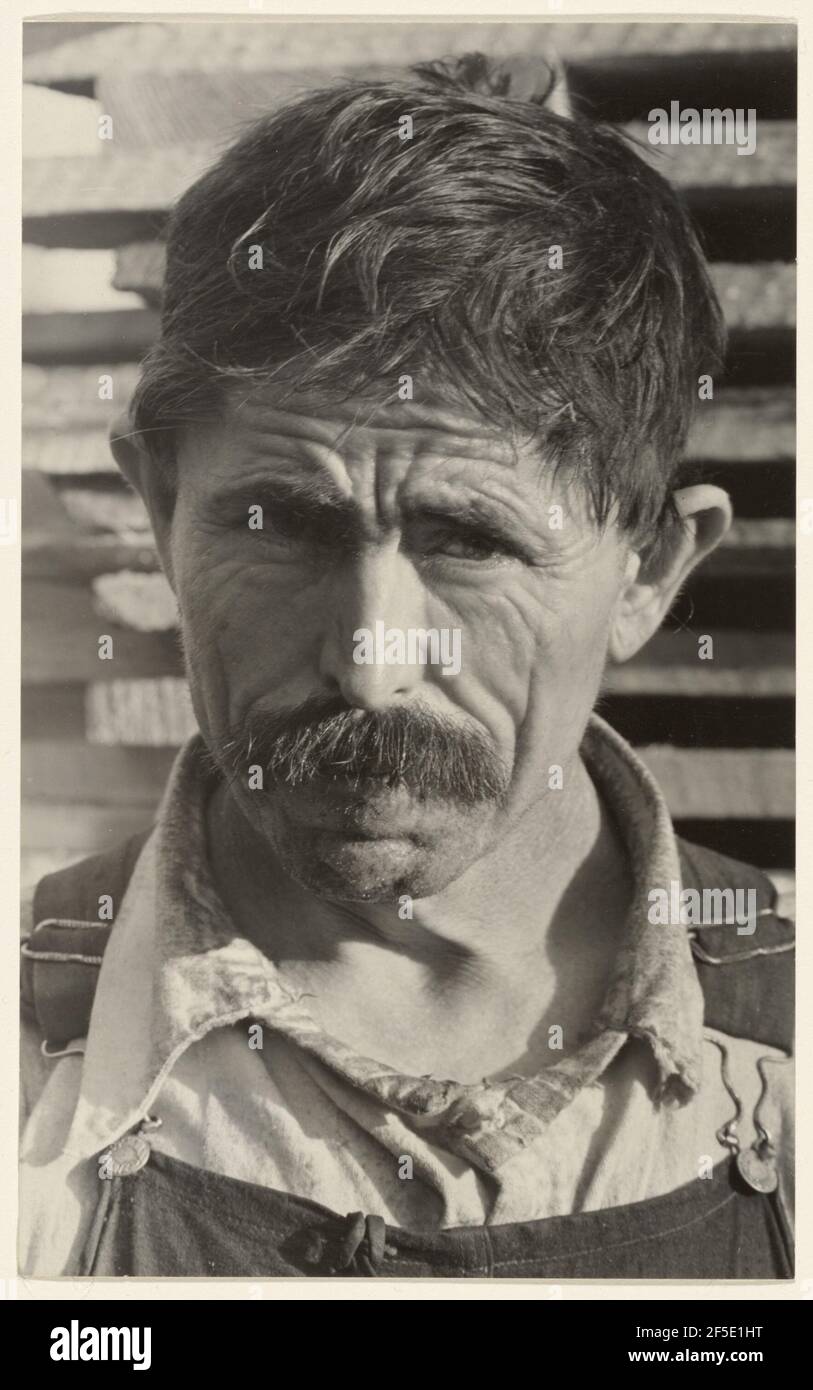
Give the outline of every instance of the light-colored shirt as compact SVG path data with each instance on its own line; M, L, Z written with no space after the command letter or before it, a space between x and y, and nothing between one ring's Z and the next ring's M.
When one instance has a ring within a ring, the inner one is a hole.
M735 1111L720 1065L725 1052L730 1083L742 1101L741 1142L756 1138L753 1115L762 1087L756 1061L765 1055L783 1063L765 1068L771 1084L759 1114L778 1146L784 1203L790 1203L792 1068L778 1049L704 1028L702 995L685 927L650 922L650 890L680 882L678 847L664 799L647 769L625 741L594 715L581 750L589 772L624 837L635 884L620 952L599 1017L578 1045L552 1058L537 1074L469 1084L433 1077L412 1077L354 1051L319 1028L285 973L236 930L217 894L206 858L205 806L212 787L196 737L178 754L152 834L140 854L105 950L87 1038L74 1040L59 1058L45 1058L37 1029L27 1026L23 1042L23 1131L20 1210L20 1272L45 1277L74 1273L99 1196L100 1159L114 1142L150 1114L162 1122L149 1136L154 1148L192 1165L319 1202L340 1214L358 1210L416 1230L522 1221L605 1208L659 1196L708 1173L727 1153L717 1134Z

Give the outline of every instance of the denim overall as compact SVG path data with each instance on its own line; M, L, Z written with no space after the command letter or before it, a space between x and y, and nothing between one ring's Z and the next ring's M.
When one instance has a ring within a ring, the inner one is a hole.
M776 1186L770 1138L757 1124L762 1141L741 1152L734 1132L720 1135L731 1151L707 1179L697 1179L665 1195L618 1207L524 1222L420 1232L389 1226L376 1214L341 1214L305 1199L191 1166L152 1149L149 1134L158 1122L147 1120L108 1150L107 1173L99 1182L99 1202L77 1272L84 1276L207 1277L340 1276L573 1279L792 1279L794 1246ZM792 926L772 911L776 891L762 873L706 850L680 841L683 886L755 887L760 914L756 931L745 946L724 927L697 928L691 943L705 997L707 1027L790 1051L793 1034ZM35 931L24 949L23 1003L36 1015L49 1049L86 1033L97 973L87 963L100 958L110 927L92 920L100 875L108 893L113 873L124 887L145 836L139 836L119 849L46 877L35 893ZM76 961L66 960L66 933L71 934Z

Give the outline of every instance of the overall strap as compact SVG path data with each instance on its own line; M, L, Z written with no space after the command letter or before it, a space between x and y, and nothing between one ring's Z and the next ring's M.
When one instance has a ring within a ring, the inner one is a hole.
M140 851L151 832L148 828L112 849L45 876L36 887L33 900L33 930L22 944L21 991L24 1012L35 1020L44 1038L44 1051L59 1051L69 1042L87 1034L102 957ZM100 920L100 900L110 899L108 918Z
M778 892L769 878L761 871L700 846L679 839L682 887L699 890L743 890L754 895L746 899L755 910L755 930L741 933L736 923L690 927L691 945L705 1001L705 1023L709 1027L732 1036L749 1039L789 1053L793 1052L795 988L795 930L793 922L776 911Z

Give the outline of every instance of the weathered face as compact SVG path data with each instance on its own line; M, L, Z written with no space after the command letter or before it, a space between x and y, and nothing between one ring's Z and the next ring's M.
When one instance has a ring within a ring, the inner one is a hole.
M441 890L498 841L532 801L562 796L602 677L612 611L623 580L623 546L611 527L601 537L531 445L512 446L475 417L409 401L377 408L360 401L319 409L301 398L283 405L267 390L233 403L222 423L187 430L180 445L170 557L195 707L206 742L225 764L230 741L262 729L264 718L321 699L376 717L403 705L443 724L449 738L476 739L504 769L506 793L457 798L429 775L417 790L393 778L311 777L293 784L272 779L250 787L250 755L233 785L242 809L293 877L322 896L346 900L426 897Z

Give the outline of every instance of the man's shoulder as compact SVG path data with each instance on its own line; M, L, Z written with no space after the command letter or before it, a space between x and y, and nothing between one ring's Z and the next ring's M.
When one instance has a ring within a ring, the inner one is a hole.
M709 1027L789 1052L793 1050L795 987L795 934L791 897L765 871L711 849L680 839L681 886L698 893L702 925L689 925L691 945L705 1001L705 1022Z
M47 919L80 922L98 922L100 918L99 897L111 897L115 915L140 853L153 827L148 827L104 850L87 856L64 867L44 874L28 892L34 928Z
M757 896L761 909L768 907L777 909L778 888L771 874L751 864L732 857L706 846L678 837L677 842L681 866L683 886L705 888L739 888L743 890L753 889Z
M47 1048L59 1049L68 1042L86 1034L102 957L138 858L150 832L150 827L105 850L60 869L47 874L23 894L21 930L21 1001L24 1020L38 1030Z

